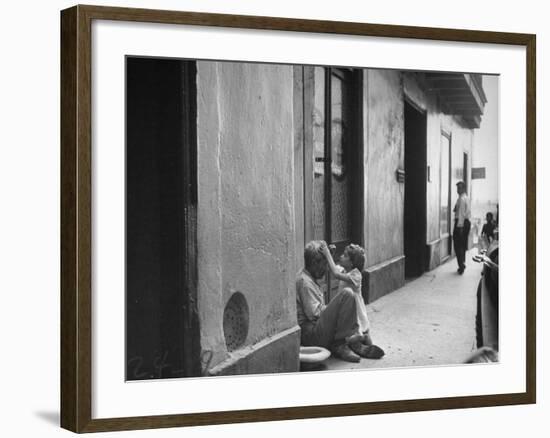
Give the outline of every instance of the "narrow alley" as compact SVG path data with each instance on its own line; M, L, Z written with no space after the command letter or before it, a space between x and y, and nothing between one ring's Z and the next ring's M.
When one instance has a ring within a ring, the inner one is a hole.
M472 261L472 255L478 252L475 248L467 253L467 269L463 275L458 275L455 257L416 279L406 283L403 287L379 299L367 306L368 315L370 320L373 341L386 351L386 355L380 360L361 359L361 363L348 363L332 357L325 362L329 370L380 368L462 364L475 347L476 288L481 275L481 265Z

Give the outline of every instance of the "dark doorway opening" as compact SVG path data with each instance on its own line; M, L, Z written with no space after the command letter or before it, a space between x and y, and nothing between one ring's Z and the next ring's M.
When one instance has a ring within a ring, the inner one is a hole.
M418 277L426 270L426 191L427 168L426 153L427 148L426 141L427 122L425 113L406 101L404 106L405 144L405 185L404 218L405 277Z
M468 171L468 165L469 167L468 160L468 155L467 153L463 153L463 179L465 186L466 193L470 192L469 191Z
M439 220L440 226L441 246L441 250L440 254L442 262L451 256L452 244L451 215L452 211L451 206L451 190L452 172L451 159L452 155L451 144L451 134L441 131L440 166L440 215Z
M135 380L186 377L200 374L198 320L194 306L196 290L195 258L196 238L194 234L196 218L196 136L195 63L175 60L128 57L126 65L126 380Z

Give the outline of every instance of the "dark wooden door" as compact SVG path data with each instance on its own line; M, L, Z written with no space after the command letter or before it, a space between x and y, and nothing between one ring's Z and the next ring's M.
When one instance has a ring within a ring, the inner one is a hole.
M405 277L416 277L422 274L426 269L427 260L426 251L426 181L427 177L426 150L426 114L413 106L409 102L405 102L404 116L405 128L405 185L404 218Z
M306 189L310 188L311 194L306 193L306 200L310 199L312 203L310 215L306 212L306 216L311 218L312 232L306 231L306 236L315 239L322 239L335 246L334 259L338 260L344 249L350 242L362 243L361 219L363 215L362 144L362 87L362 71L343 69L316 67L309 70L309 81L303 89L310 90L311 106L304 106L311 109L312 126L310 148L308 152L306 137L306 154L312 162L313 183L305 185ZM327 302L334 295L337 284L327 276L326 295Z
M196 289L194 285L194 207L196 203L196 181L194 145L195 130L193 93L194 87L194 64L175 60L143 58L127 58L126 73L126 281L126 380L170 378L200 374L200 364L197 357L198 330L192 329L196 324L196 310L191 307Z

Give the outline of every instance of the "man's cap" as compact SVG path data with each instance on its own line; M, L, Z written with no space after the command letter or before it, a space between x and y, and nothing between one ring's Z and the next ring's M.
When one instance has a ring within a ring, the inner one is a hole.
M457 187L459 185L465 185L465 182L461 180L456 183Z

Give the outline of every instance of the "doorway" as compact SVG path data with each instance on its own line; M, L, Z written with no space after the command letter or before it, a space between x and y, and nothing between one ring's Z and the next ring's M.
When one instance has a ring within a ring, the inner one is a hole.
M404 243L405 265L405 278L419 277L426 269L426 198L427 162L426 158L427 148L426 140L427 132L427 120L426 113L407 101L405 101L404 116L405 136L404 140L405 148L405 184L404 207Z
M352 242L362 244L362 234L361 219L364 213L363 199L362 116L362 70L321 67L305 67L304 72L304 191L305 241L316 240L324 240L336 247L332 257L337 261L347 245ZM325 291L326 303L335 295L338 283L327 275Z
M451 173L452 169L451 164L452 151L451 148L451 134L441 130L440 155L440 211L439 218L441 245L441 249L440 253L441 261L445 260L451 256L452 241L451 224Z
M463 181L465 185L465 189L466 193L469 193L468 170L469 163L468 162L468 155L465 151L463 154Z
M200 375L198 319L195 306L191 304L196 301L195 242L197 190L196 165L196 118L195 63L177 60L127 57L126 62L126 295L126 380L139 380L183 377Z

